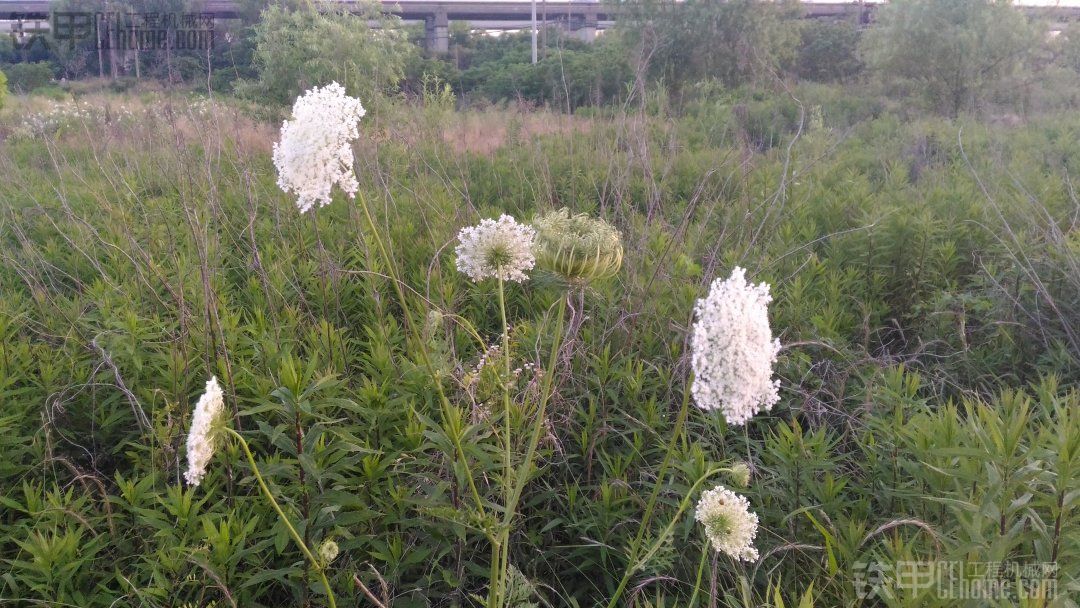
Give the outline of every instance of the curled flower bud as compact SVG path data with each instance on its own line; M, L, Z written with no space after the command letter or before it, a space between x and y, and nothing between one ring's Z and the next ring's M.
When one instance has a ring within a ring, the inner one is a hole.
M538 267L562 277L568 281L582 283L614 276L620 269L623 257L623 249L620 232L606 221L581 214L572 215L567 207L541 215L532 223L536 229L535 251Z
M733 465L730 470L729 474L733 482L734 483L741 488L745 488L749 486L751 475L750 467L745 463L740 462Z

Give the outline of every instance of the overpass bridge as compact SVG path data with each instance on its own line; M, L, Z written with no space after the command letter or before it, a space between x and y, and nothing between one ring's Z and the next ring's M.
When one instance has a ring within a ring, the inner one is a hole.
M384 13L395 15L408 22L424 22L426 27L426 48L439 54L448 50L450 21L462 21L477 29L502 30L526 29L532 22L533 1L529 0L378 0ZM565 28L584 41L594 41L598 30L612 26L619 6L595 0L536 0L537 20L541 25L555 25ZM810 18L850 19L865 24L872 21L874 12L880 1L864 1L832 2L811 0L803 2L804 16ZM0 0L0 21L21 21L35 23L42 29L51 16L50 0ZM1080 19L1080 6L1040 5L1019 5L1018 9L1032 16L1049 20L1055 29L1062 29L1063 24ZM239 0L203 0L195 2L190 10L210 15L217 19L235 19L242 13ZM371 4L354 0L329 0L327 4L357 12Z

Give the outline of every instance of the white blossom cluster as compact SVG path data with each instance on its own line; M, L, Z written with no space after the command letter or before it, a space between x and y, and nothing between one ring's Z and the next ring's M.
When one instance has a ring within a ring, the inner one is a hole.
M219 423L224 411L224 394L215 376L206 383L205 392L196 404L187 440L187 451L188 467L184 477L191 486L198 486L205 475L207 467L213 455L215 446L215 425Z
M518 223L513 217L504 214L498 220L484 219L476 226L463 228L458 234L459 242L455 250L457 255L456 264L458 270L466 274L476 283L488 278L500 278L507 281L522 282L528 278L525 272L534 268L533 241L536 233L532 227Z
M736 267L728 280L714 280L707 298L699 299L694 309L697 319L692 332L692 364L694 378L691 389L696 405L705 410L721 409L728 424L743 425L759 411L768 411L779 399L779 381L772 379L773 367L780 348L779 340L773 339L767 314L767 306L771 299L768 284L751 285L745 280L745 269Z
M695 519L704 526L707 537L716 550L727 554L737 560L754 561L758 559L758 551L753 545L758 526L758 515L749 511L749 501L744 497L736 494L719 484L713 489L704 492L696 508Z
M278 184L284 191L296 194L298 207L302 214L316 205L324 206L332 202L331 191L336 183L350 198L354 197L359 187L353 168L352 142L359 136L357 124L366 113L359 100L346 95L344 87L335 82L321 88L315 87L298 97L292 109L292 119L284 121L281 130L281 140L274 145L273 160L278 173Z

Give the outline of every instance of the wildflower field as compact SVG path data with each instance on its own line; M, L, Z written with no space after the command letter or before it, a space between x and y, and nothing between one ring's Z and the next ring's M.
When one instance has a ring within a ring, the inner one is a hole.
M718 96L671 115L646 103L567 114L511 106L461 111L437 96L365 104L327 86L307 92L291 110L173 93L100 94L65 103L22 96L0 114L0 606L100 607L355 606L622 607L1075 606L1080 593L1080 318L1080 116L1052 112L1020 123L915 117L898 108L866 110L819 87L746 102ZM1002 569L1011 591L988 598L903 578L926 564L969 570Z

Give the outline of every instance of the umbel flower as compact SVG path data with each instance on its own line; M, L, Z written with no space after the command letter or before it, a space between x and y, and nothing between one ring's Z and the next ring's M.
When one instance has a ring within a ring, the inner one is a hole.
M613 276L620 270L623 257L623 249L620 232L604 220L581 214L571 214L567 207L542 215L533 221L536 232L535 253L538 267L560 276L571 282L587 282Z
M721 409L728 424L743 425L760 410L768 411L779 399L779 381L772 379L773 367L780 348L779 340L773 339L767 315L767 306L771 299L768 284L751 285L745 279L745 270L736 266L728 280L714 280L707 297L698 301L695 307L696 318L691 339L694 380L691 389L696 405L705 410Z
M335 560L339 553L339 546L332 540L326 540L319 546L319 558L323 565L328 565Z
M359 185L352 168L354 158L351 144L358 136L357 124L365 112L360 100L346 95L344 87L335 82L321 88L315 87L298 97L293 106L291 119L283 122L280 141L274 144L273 160L278 173L278 185L286 192L296 194L298 209L303 213L317 204L324 206L332 202L331 191L336 183L350 198L355 196Z
M198 486L205 475L208 464L213 455L217 437L216 426L220 421L224 410L224 395L215 376L206 383L205 391L196 404L187 441L187 451L188 467L184 477L191 486Z
M498 220L484 219L476 226L463 228L458 234L459 242L456 248L456 268L470 277L473 281L478 282L488 278L500 278L507 281L522 282L528 278L525 272L533 268L535 261L532 250L535 233L534 228L518 223L513 217L504 214Z
M704 526L706 536L716 550L727 554L737 560L748 561L758 560L758 552L753 543L758 527L758 515L749 511L749 502L745 497L738 495L719 484L713 489L704 492L696 508L695 519Z

